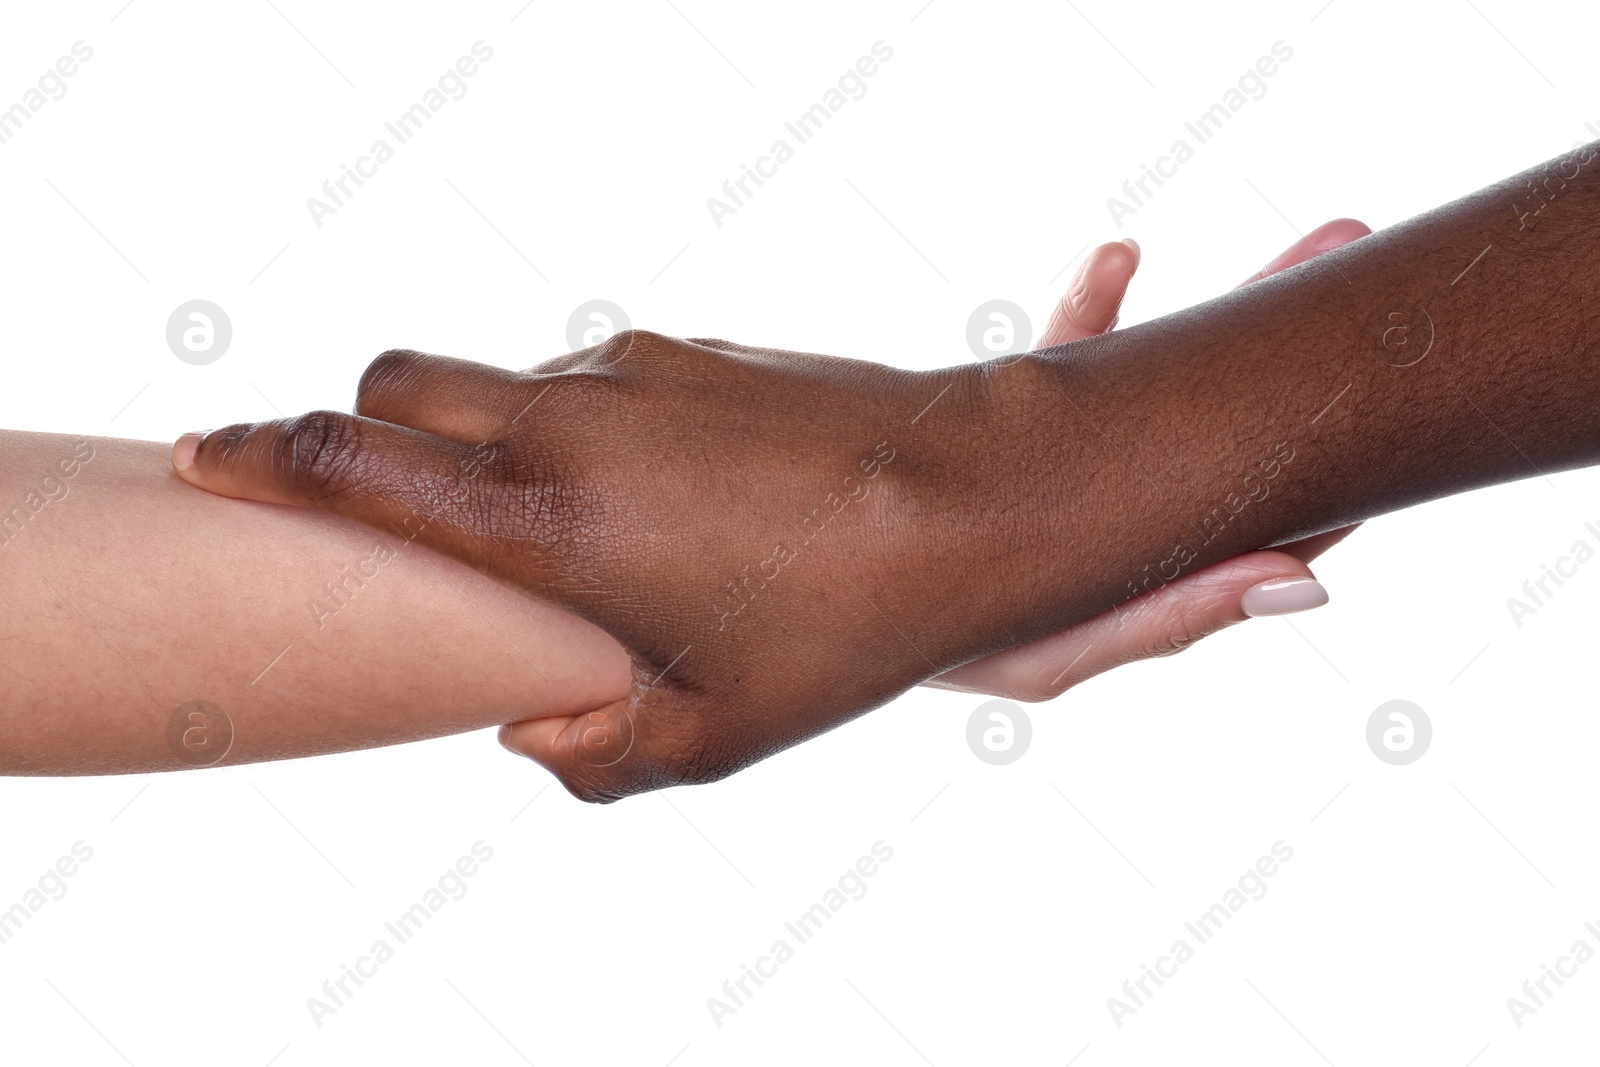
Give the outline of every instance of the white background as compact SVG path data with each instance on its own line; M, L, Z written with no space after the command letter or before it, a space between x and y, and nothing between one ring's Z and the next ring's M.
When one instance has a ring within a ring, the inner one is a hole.
M1138 1064L1197 1060L1284 1064L1571 1062L1591 1052L1600 963L1588 965L1519 1030L1505 1003L1600 918L1592 644L1600 565L1586 569L1518 629L1505 603L1600 518L1596 475L1577 472L1476 493L1374 521L1317 565L1334 601L1309 615L1247 624L1179 657L1122 670L1030 710L1033 746L1005 768L979 762L964 739L976 698L917 690L869 717L716 785L588 808L483 734L348 756L144 778L0 781L0 909L14 903L79 839L95 854L0 955L0 1057L81 1064L606 1063ZM404 345L518 368L562 352L572 309L596 296L618 302L638 326L929 367L967 360L966 318L981 301L1003 296L1043 318L1084 246L1131 234L1145 250L1123 322L1152 318L1230 287L1319 221L1348 214L1381 228L1566 150L1600 120L1593 49L1600 17L1575 5L1347 0L1239 4L870 2L407 3L336 8L294 0L8 5L0 46L0 106L9 106L78 39L95 55L0 152L4 366L0 426L147 438L350 402L359 372L379 350ZM417 137L318 229L304 204L480 38L495 54ZM495 850L469 887L319 1028L306 1004L479 839ZM895 54L843 110L720 229L704 204L881 39ZM1120 230L1104 204L1281 39L1294 58ZM1137 1014L1115 1026L1106 1005L1279 839L1295 858ZM706 1005L880 839L894 858L739 1011L716 1026ZM1433 748L1410 767L1384 765L1365 746L1367 716L1393 698L1415 700L1433 720ZM233 320L233 347L209 367L182 364L165 345L167 315L192 298L215 300Z

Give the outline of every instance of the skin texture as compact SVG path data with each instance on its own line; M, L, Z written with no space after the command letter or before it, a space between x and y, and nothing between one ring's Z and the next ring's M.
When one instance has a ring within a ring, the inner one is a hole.
M1182 313L1026 357L932 372L631 331L524 376L409 351L380 356L362 379L356 416L325 412L182 438L174 464L195 485L228 495L320 508L376 525L417 520L426 543L508 583L552 599L606 629L630 652L633 686L628 698L580 719L525 723L516 742L579 796L600 801L677 783L711 781L873 708L928 677L1085 620L1241 550L1289 543L1430 498L1600 459L1600 375L1593 371L1587 301L1600 279L1596 150L1588 148Z
M1284 578L1313 578L1308 563L1356 529L1353 525L1271 550L1247 552L1143 592L1133 603L1107 611L1063 631L959 666L922 683L929 686L1031 701L1048 700L1098 674L1129 663L1181 652L1202 638L1247 619L1241 599L1249 588ZM1111 281L1137 265L1118 253L1118 245L1097 247L1059 304L1038 346L1043 349L1096 335L1115 325L1116 306L1110 303ZM1372 232L1356 219L1338 219L1315 228L1242 284L1247 285Z
M15 502L0 524L0 593L14 606L0 641L7 680L0 712L0 774L129 773L301 756L422 739L522 718L567 722L628 694L627 658L611 637L569 613L521 597L392 531L373 533L315 512L196 494L170 472L165 446L122 440L4 432L0 437L0 492ZM927 684L1005 693L1060 692L1061 681L1038 689L1034 675L1056 676L1069 654L1072 680L1192 639L1244 618L1238 598L1260 579L1309 574L1300 559L1277 551L1245 554L1173 583L1150 600L1139 625L1099 634L1112 615L962 667ZM1110 328L1138 262L1136 246L1113 242L1089 253L1055 310L1040 346L1080 339ZM1274 262L1280 268L1367 231L1358 223L1342 220L1319 228ZM205 700L228 717L224 727L211 709L178 711L191 700ZM138 537L105 540L106 529L138 530ZM176 742L167 727L175 716L181 720Z
M458 563L401 538L312 512L198 494L170 471L169 447L161 443L0 431L0 693L0 773L41 775L125 773L284 758L415 740L491 726L528 714L572 713L615 699L625 686L621 652L606 635L569 613L520 597ZM208 700L232 722L233 740L208 719L183 719L176 749L169 741L169 723L182 704Z
M0 602L13 606L0 628L0 774L126 773L250 762L398 743L495 725L512 718L571 719L628 693L627 657L611 637L569 613L526 599L395 532L374 532L320 513L199 494L171 473L167 447L147 442L10 432L0 439L0 533ZM1168 586L1141 626L1119 630L1073 668L1074 677L1118 644L1135 659L1166 611L1209 631L1242 618L1238 596L1258 578L1309 573L1293 556L1248 553ZM1113 242L1088 255L1062 298L1040 345L1079 339L1110 327L1137 264L1137 248ZM1053 655L1049 639L964 667L966 685L1007 691L1029 685L1033 659ZM1344 219L1320 228L1285 254L1292 260L1314 253L1325 230L1343 240L1367 230ZM196 699L213 708L178 710ZM1082 636L1095 620L1060 637ZM105 530L137 532L107 540ZM949 675L930 684L959 685Z

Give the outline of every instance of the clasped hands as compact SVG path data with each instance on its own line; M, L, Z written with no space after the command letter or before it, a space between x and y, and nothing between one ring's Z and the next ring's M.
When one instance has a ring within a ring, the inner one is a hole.
M501 742L547 767L578 797L599 802L676 784L713 781L885 703L917 683L1040 701L1113 666L1171 652L1249 616L1311 606L1321 594L1305 565L1350 530L1237 556L1129 596L1119 591L1132 575L1091 574L1083 539L1114 540L1127 510L1081 462L1098 427L1075 397L1071 345L1110 329L1139 258L1135 246L1114 242L1091 251L1039 342L1054 353L920 372L831 357L630 331L522 374L409 350L383 353L363 375L354 414L322 412L184 436L174 448L174 465L185 480L220 495L317 508L412 537L509 585L580 615L612 637L629 660L632 685L604 705L505 726ZM1340 219L1306 235L1250 282L1367 233L1362 224Z

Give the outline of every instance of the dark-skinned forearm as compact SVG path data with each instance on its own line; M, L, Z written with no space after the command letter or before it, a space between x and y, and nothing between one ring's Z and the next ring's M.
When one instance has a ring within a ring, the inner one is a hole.
M1096 472L1090 479L1067 479L1056 503L1055 533L1040 532L1041 543L1058 543L1061 528L1074 532L1073 557L1060 577L1057 621L1083 617L1240 551L1279 543L1464 490L1600 462L1600 371L1593 365L1600 329L1586 306L1600 289L1600 146L1589 146L1244 289L1131 329L1047 351L1036 360L992 372L1007 404L1046 404L1059 434L1033 436L1027 461L1039 469Z
M828 357L627 331L523 375L412 351L387 352L363 376L355 416L331 411L186 437L173 452L183 477L216 493L326 509L379 528L414 527L416 538L514 586L572 609L611 634L633 659L629 695L589 714L531 724L518 743L579 795L595 800L724 775L879 705L931 674L1095 615L1159 582L1233 554L1473 486L1600 460L1600 376L1589 372L1584 304L1596 281L1600 222L1589 152L1560 167L1537 216L1526 180L1502 185L1179 315L1014 362L918 373Z

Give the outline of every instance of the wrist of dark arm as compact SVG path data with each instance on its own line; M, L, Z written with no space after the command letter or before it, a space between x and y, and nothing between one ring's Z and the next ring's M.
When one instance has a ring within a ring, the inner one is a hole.
M1209 563L1464 490L1600 461L1600 380L1591 355L1600 342L1585 306L1600 289L1600 159L1593 145L1208 303L1132 328L983 369L992 412L1016 467L1036 472L1016 481L1038 504L1038 515L1015 552L1036 557L1027 588L1018 588L1020 630L1044 632L1099 613ZM1056 472L1051 490L1036 493L1046 471Z

